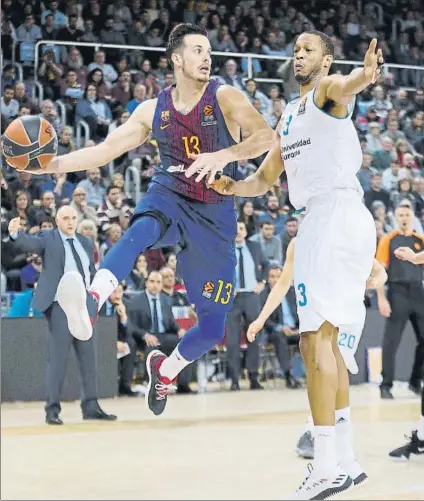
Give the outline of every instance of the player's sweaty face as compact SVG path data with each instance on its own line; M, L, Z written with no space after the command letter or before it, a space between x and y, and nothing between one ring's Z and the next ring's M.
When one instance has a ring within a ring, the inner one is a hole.
M323 62L324 56L322 46L319 37L315 35L305 34L300 36L299 36L294 47L294 59L293 59L295 79L301 84L307 84L319 75L323 69Z
M208 39L202 35L187 35L184 40L184 47L182 55L183 61L182 69L186 76L198 81L205 82L209 81L211 65L211 48Z

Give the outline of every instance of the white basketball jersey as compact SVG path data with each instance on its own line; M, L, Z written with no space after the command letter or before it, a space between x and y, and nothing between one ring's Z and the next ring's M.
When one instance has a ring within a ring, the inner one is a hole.
M359 198L363 196L363 191L356 175L362 164L362 152L357 134L351 119L351 114L353 110L353 102L350 108L348 117L340 119L331 116L317 106L314 102L314 89L301 98L288 104L283 114L280 131L281 141L281 153L287 174L290 200L294 207L298 209L304 208L312 197L340 189L357 190Z

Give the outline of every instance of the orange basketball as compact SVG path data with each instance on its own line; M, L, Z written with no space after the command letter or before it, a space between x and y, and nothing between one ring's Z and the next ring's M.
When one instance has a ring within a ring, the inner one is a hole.
M3 152L7 162L10 166L18 170L33 169L43 169L49 164L56 155L58 147L58 141L56 133L52 125L46 120L38 116L27 115L16 119L8 126L3 136Z

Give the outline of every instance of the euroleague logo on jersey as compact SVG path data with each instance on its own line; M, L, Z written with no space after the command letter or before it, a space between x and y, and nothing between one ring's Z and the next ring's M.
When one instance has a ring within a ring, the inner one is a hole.
M202 114L202 118L201 125L204 126L216 125L217 121L214 115L214 110L212 105L208 104L204 106Z

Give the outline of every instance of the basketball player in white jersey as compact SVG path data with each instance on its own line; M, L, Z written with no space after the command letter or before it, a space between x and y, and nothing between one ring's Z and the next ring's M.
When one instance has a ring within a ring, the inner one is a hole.
M256 173L241 181L234 182L224 177L212 184L216 191L246 197L251 197L266 193L282 172L286 169L291 203L298 209L306 207L306 215L298 233L294 263L294 284L296 290L301 337L301 352L306 366L308 395L314 423L315 454L313 465L292 498L297 500L326 499L352 488L353 481L347 470L352 470L352 476L361 473L345 431L350 427L349 382L347 370L337 345L338 329L344 325L363 324L365 317L364 296L367 280L372 270L376 241L376 232L373 218L362 202L363 192L356 176L363 159L358 137L351 118L355 96L375 81L380 73L380 65L384 63L381 50L376 51L377 40L372 40L364 59L364 67L352 71L348 76L328 75L333 59L334 47L330 38L321 32L310 31L299 35L294 48L294 75L300 86L300 98L287 106L277 129L280 143L271 150ZM338 427L337 438L342 444L340 450L347 449L343 458L337 456L335 421L339 421L344 425Z
M296 238L293 238L290 243L287 249L286 258L280 277L270 293L264 306L257 319L251 323L248 329L247 336L249 342L253 342L257 334L261 332L267 320L274 310L279 307L281 308L282 302L293 282L295 248ZM361 338L364 325L359 324L354 325L340 326L338 337L338 348L349 371L353 374L358 374L359 370L355 357L356 352ZM374 258L371 274L366 285L366 289L378 289L384 286L387 280L387 273L383 266ZM346 441L351 439L349 426L345 426L345 431L347 435L345 441L337 441L338 456L342 459L347 450L353 451L353 446L346 447ZM367 479L366 474L358 468L354 461L355 469L349 472L354 484L358 485ZM313 459L314 455L313 439L309 439L308 455L307 458ZM309 415L306 433L313 433L313 418Z

